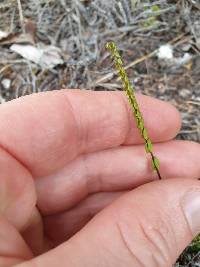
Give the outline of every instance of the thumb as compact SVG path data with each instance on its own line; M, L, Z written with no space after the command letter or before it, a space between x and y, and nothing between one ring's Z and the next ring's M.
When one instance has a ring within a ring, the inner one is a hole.
M197 234L200 229L200 182L195 180L173 179L153 182L140 187L123 196L95 217L86 227L67 242L47 253L29 262L19 265L21 267L30 267L34 266L41 267L65 266L82 267L120 267L124 266L149 267L171 267L179 255Z

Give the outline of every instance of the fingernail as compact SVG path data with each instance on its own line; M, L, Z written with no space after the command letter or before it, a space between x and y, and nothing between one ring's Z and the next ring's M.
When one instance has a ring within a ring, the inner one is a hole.
M187 192L184 196L182 200L182 206L187 220L191 230L194 236L196 236L200 231L200 191L196 190L192 190L192 191Z

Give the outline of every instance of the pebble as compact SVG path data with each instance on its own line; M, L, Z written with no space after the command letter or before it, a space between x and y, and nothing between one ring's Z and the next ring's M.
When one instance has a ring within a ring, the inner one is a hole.
M182 89L179 93L180 96L184 98L189 98L187 97L191 96L191 91L187 89Z
M2 80L1 83L5 89L9 89L11 85L11 80L10 79L6 79L6 78Z

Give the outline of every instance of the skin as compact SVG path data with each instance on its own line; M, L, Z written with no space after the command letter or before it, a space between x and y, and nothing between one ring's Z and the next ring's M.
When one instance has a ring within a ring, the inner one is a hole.
M154 143L154 153L160 160L163 180L159 181L156 173L152 171L150 158L146 155L142 141L132 117L126 97L120 92L98 92L74 90L61 90L23 97L0 106L0 221L0 266L34 267L55 266L119 267L124 266L148 267L159 266L168 267L172 265L178 256L194 237L183 213L180 202L184 194L191 189L200 190L200 184L197 180L200 176L200 145L192 142L178 141L173 140L180 128L180 116L177 110L169 104L146 96L136 95L141 108L149 134Z

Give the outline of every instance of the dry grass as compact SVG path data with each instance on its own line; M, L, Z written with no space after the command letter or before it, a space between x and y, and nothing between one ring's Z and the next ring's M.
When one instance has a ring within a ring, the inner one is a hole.
M86 88L96 90L119 90L121 86L115 75L109 75L113 70L105 48L105 43L110 40L114 40L118 44L127 65L129 76L138 92L172 102L182 112L183 126L178 138L192 140L200 142L200 80L200 5L198 0L182 0L172 1L162 0L158 1L132 0L22 0L3 0L0 4L0 30L15 33L25 31L27 20L36 25L35 39L36 45L41 44L53 45L61 49L64 64L48 71L37 65L22 58L9 50L10 44L2 45L0 41L0 102L6 101L29 93L64 88ZM192 59L186 64L172 65L160 60L155 56L155 52L161 44L171 43L176 57L181 57L186 53L190 53ZM189 253L183 257L177 266L199 266L199 257ZM7 89L1 84L5 78L11 80L11 86Z

